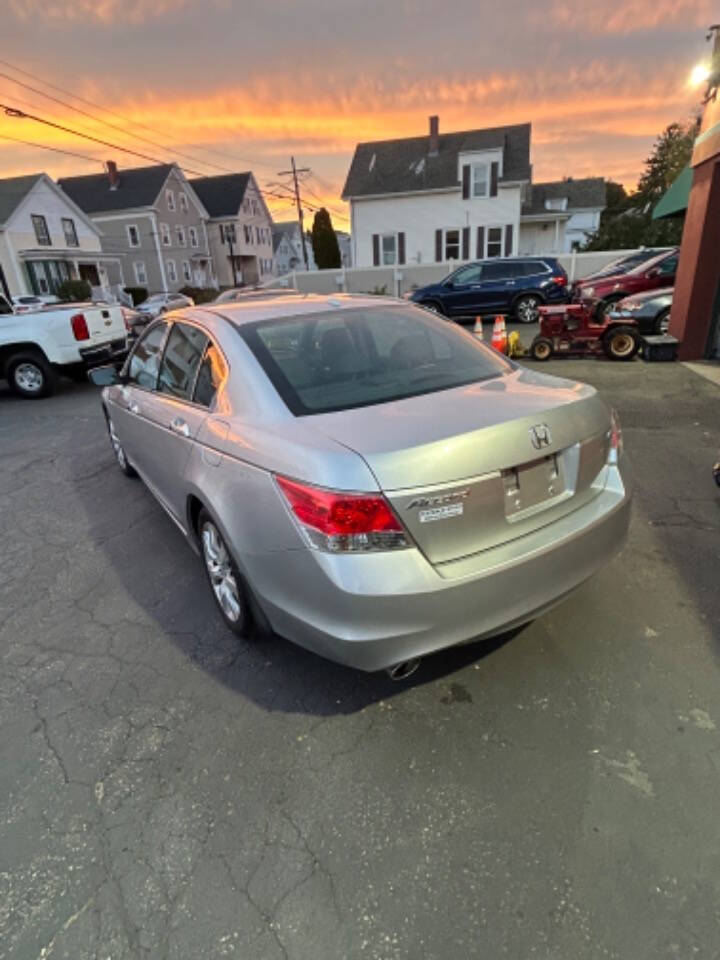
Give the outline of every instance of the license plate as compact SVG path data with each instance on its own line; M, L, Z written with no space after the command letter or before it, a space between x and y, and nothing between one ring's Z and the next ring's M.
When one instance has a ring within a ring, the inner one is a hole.
M507 519L511 521L549 506L568 493L563 472L562 457L554 454L503 472L503 478L505 489L505 510Z

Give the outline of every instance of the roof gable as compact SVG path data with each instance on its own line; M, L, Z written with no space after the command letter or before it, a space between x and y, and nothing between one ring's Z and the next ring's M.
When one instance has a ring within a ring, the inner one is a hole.
M43 173L0 179L0 225L5 224L25 198L46 175Z
M522 211L523 215L532 215L553 212L546 207L546 200L567 199L566 213L576 209L591 208L604 209L606 202L606 183L604 179L599 177L578 179L569 178L564 180L532 184L530 201L523 205Z
M503 149L503 174L499 182L530 180L530 144L531 124L516 125L440 134L438 138L438 150L436 154L429 154L429 136L423 136L358 144L356 149L342 194L343 198L399 193L409 193L458 187L458 158L460 153L496 149Z
M240 210L249 184L252 179L252 174L247 172L197 178L189 181L210 217L236 216Z
M58 183L65 193L87 214L128 210L144 207L152 207L156 202L164 185L172 173L178 171L176 164L159 164L157 165L137 168L119 169L119 182L114 190L106 173L73 177L61 178Z

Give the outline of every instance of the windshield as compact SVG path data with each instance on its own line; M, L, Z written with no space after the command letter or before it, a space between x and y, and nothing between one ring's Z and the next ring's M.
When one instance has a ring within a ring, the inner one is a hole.
M290 410L297 416L323 413L378 404L452 388L502 375L513 369L509 362L454 325L431 316L427 311L410 306L382 306L259 322L240 326L239 331Z
M648 270L652 269L653 267L658 266L666 260L671 258L675 255L675 251L664 251L658 255L647 259L637 265L632 269L627 271L628 274L635 275L643 273Z

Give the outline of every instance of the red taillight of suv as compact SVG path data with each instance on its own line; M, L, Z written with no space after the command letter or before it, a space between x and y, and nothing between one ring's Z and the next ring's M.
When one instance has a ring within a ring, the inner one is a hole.
M567 286L568 282L567 276L561 275L555 275L550 278L551 282L559 286Z
M384 497L378 494L354 494L315 487L277 475L276 482L294 517L312 547L334 553L361 552L391 550L410 546L401 523Z
M85 316L81 312L72 316L70 320L73 333L76 340L81 341L90 339L90 334Z

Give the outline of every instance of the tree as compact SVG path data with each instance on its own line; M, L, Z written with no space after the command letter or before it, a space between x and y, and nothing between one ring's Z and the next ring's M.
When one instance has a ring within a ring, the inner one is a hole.
M673 123L664 130L654 144L652 153L645 162L645 168L639 179L636 191L627 195L622 185L607 181L606 208L601 217L600 227L585 246L585 250L619 249L643 246L670 246L680 243L683 224L682 218L652 221L652 210L690 160L695 134L695 123Z
M332 224L329 212L323 207L316 212L313 222L311 238L314 257L318 269L334 269L341 267L341 257L338 243Z

